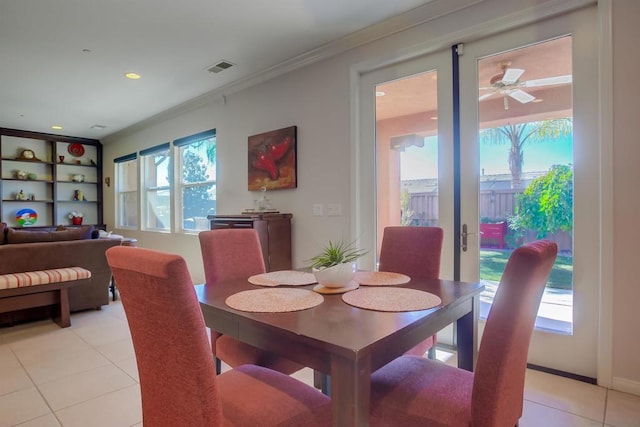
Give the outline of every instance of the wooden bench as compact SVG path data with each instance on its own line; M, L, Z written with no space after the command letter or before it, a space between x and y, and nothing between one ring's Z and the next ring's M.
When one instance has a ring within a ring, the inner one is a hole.
M89 283L91 279L91 272L81 267L67 267L55 269L5 274L0 274L0 313L9 312L34 307L55 305L57 310L53 320L61 327L69 327L71 323L68 295L68 288Z

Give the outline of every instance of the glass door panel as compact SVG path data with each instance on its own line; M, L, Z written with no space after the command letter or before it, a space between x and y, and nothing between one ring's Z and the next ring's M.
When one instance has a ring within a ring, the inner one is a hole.
M486 317L508 258L512 250L528 242L541 238L551 239L558 244L560 252L551 274L539 312L536 327L559 333L572 334L573 292L573 179L572 36L565 36L486 57L478 60L480 177L479 196L480 264L480 279L486 286L481 305L481 317Z

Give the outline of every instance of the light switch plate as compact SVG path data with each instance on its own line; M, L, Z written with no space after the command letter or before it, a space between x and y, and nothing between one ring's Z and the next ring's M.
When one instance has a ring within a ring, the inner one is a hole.
M342 213L341 204L328 204L327 207L327 215L330 216L342 216Z

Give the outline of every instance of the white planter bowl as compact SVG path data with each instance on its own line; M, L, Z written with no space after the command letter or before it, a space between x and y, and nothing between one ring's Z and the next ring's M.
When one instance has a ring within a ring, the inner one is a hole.
M356 272L356 263L342 263L328 268L312 269L314 275L319 284L328 288L339 288L347 286L353 279Z

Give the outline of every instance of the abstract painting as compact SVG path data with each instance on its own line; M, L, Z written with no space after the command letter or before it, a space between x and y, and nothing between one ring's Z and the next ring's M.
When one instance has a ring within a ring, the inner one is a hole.
M248 139L248 191L260 191L263 187L267 190L297 188L297 155L296 150L297 126L284 128L251 136Z

